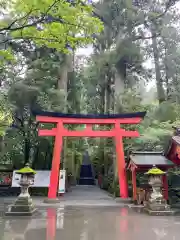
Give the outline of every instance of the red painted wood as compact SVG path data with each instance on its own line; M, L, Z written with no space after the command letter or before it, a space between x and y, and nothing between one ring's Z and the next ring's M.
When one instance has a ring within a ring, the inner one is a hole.
M50 178L50 184L48 194L48 198L54 199L55 197L56 199L58 186L59 179L60 161L62 147L63 141L61 133L63 128L63 127L62 123L58 123L57 126L56 134L55 138L54 149L53 155L52 166Z
M134 118L110 119L88 119L70 118L61 118L53 117L37 116L36 119L37 122L48 123L56 123L60 121L66 124L110 124L117 123L117 119L121 124L136 124L140 123L142 119L140 118Z
M123 146L122 135L121 137L119 126L117 123L115 127L116 131L116 135L115 138L116 144L116 148L118 171L119 180L120 192L120 197L123 198L128 198L128 188L126 175L125 162Z
M86 130L92 130L92 124L86 124Z
M164 175L162 177L164 192L164 197L167 201L168 199L168 182L167 177L168 176Z
M57 128L54 128L50 130L44 129L39 129L38 131L38 135L41 136L55 136L57 131Z
M133 193L133 199L134 201L137 200L137 191L136 176L136 170L134 167L132 170L132 179Z
M78 131L70 131L65 129L62 134L64 135L62 136L73 137L113 137L115 136L115 132L114 130L112 131L95 131L87 129L88 130Z
M129 168L132 172L133 170L138 168L134 162L132 161L130 161L127 167L128 170Z
M77 131L79 130L73 130L73 131L62 128L61 133L62 136L73 137L114 137L116 134L116 130L114 129L107 131L96 131L92 130L91 126L86 125L89 126L84 130ZM139 133L136 131L125 131L124 129L120 129L119 127L119 134L123 137L139 137ZM56 134L56 128L51 129L53 130L39 129L39 131L38 132L39 136L55 136Z
M180 164L180 158L178 157L177 150L178 145L177 142L176 143L173 139L171 145L171 146L167 154L166 155L167 158L172 161L175 165L179 166Z

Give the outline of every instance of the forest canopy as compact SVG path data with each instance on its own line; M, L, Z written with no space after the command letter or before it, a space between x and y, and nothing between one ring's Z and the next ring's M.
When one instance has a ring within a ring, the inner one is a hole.
M0 24L1 44L4 48L1 47L1 56L9 61L11 58L11 43L23 41L32 41L39 46L45 46L49 48L53 48L67 53L69 49L73 49L78 46L90 43L93 41L93 34L100 32L103 28L101 20L95 16L93 16L93 8L87 1L81 0L83 1L76 0L72 1L54 0L15 0L5 1L1 0L1 7L0 11L3 16L0 20Z

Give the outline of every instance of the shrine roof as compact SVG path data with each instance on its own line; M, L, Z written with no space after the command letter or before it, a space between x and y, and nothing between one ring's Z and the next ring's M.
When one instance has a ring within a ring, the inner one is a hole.
M175 164L169 160L164 156L162 152L132 152L129 156L129 162L131 162L131 161L137 166L151 166L155 165L160 166L172 166Z
M173 136L172 139L173 140L179 145L180 145L180 136Z
M146 114L146 112L137 112L131 113L113 114L79 114L63 113L57 112L39 111L32 111L33 115L38 116L42 116L64 118L73 118L90 119L107 119L112 118L110 119L123 118L144 118Z

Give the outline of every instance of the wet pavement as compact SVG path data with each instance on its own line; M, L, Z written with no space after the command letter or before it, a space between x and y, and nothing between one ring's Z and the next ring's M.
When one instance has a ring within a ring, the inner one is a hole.
M106 192L100 191L96 188L90 188L76 187L73 191L65 195L61 202L51 206L42 203L42 199L35 199L34 202L38 209L33 217L4 217L3 215L6 205L1 199L0 206L0 240L145 240L170 240L175 240L179 239L180 225L180 216L162 217L158 216L158 217L151 216L138 212L140 209L130 209L114 201Z
M58 207L59 205L64 206L114 206L124 206L124 202L120 201L115 201L117 200L113 198L105 191L100 189L96 186L74 186L76 187L71 187L70 191L59 198L60 199L60 203L54 204L54 202L51 206L55 206ZM35 197L34 196L33 201L36 206L49 206L51 205L43 203L44 198L40 197ZM14 198L4 198L5 202L10 204L11 203L16 199Z
M91 208L79 207L66 207L64 208L45 208L39 209L35 216L32 218L6 218L2 217L0 220L0 231L1 235L0 239L5 240L23 240L55 240L59 239L64 240L132 240L145 240L155 239L159 240L163 239L165 240L169 239L174 240L179 239L180 217L153 217L135 212L131 209L112 207L95 207Z

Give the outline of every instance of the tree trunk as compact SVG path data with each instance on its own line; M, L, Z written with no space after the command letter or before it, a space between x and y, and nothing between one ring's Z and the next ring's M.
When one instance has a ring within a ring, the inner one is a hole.
M35 153L33 158L32 167L34 170L36 168L36 164L38 159L39 153L39 147L40 149L39 143L35 148Z
M43 170L44 168L46 171L47 166L46 168L47 163L46 165L47 161L48 155L48 148L45 153L44 161L44 165Z
M119 96L124 93L125 87L125 80L126 82L124 73L123 71L122 73L120 68L117 72L116 70L115 77L115 96Z
M0 153L3 149L4 139L4 136L0 136Z
M177 72L173 77L172 79L174 90L175 95L175 99L176 103L180 104L180 99L179 90L180 90L178 78L177 76L178 76Z
M163 85L163 81L161 75L160 69L159 56L159 52L157 44L157 39L158 38L154 37L152 39L152 45L154 60L155 68L156 82L157 94L159 103L161 103L166 100L165 97L165 95ZM156 33L155 29L151 31L152 36L154 36Z
M60 67L59 75L59 79L57 85L57 89L62 90L64 91L65 99L67 96L67 84L68 78L67 80L68 70L68 56L66 55L64 55L64 59L63 62Z
M59 79L58 81L57 88L63 93L64 97L64 103L63 111L66 112L67 110L67 102L68 88L67 90L68 84L68 72L72 72L72 55L65 55L64 53L64 60L61 66L60 67ZM64 143L62 155L63 157L63 167L64 169L66 164L67 146L67 137L64 137Z
M30 156L30 152L31 146L29 138L25 137L24 142L24 165L28 163L29 161Z
M170 86L169 81L171 77L169 74L169 68L167 62L167 58L168 58L167 54L167 50L166 43L164 43L165 45L165 50L164 48L165 52L165 57L164 61L165 67L165 74L166 78L165 76L166 82L166 96L168 100L170 97Z
M110 113L111 105L111 71L109 68L108 71L105 77L105 81L104 98L104 112L105 114L109 114ZM104 154L103 159L104 157L104 162L105 174L108 174L108 158L106 150L105 152L106 147L108 144L108 140L106 137L103 142L104 142ZM109 127L105 126L105 130L108 130L108 128Z
M114 85L115 89L114 94L115 94L114 99L114 113L117 113L121 111L121 103L122 95L123 95L125 90L126 74L126 65L123 63L119 63L117 67L116 66L117 70L115 73L115 78Z

